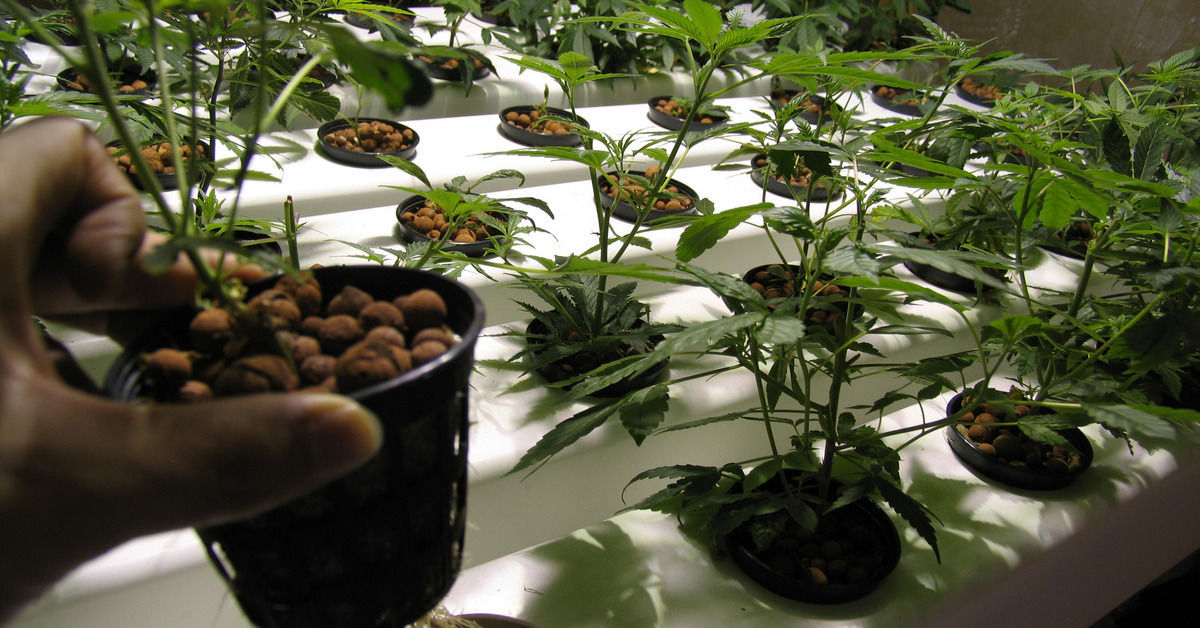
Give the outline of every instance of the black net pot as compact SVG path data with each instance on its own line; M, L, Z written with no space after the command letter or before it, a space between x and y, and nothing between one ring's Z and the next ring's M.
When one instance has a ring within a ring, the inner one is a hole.
M152 70L147 70L132 61L128 61L119 65L119 69L112 71L110 75L111 86L116 96L148 96L157 83L157 74ZM74 68L66 68L59 72L56 77L57 84L60 90L89 93L91 92L80 83L80 73Z
M140 190L144 189L141 178L132 172L124 165L118 162L119 157L117 154L124 150L119 139L105 144L120 169L124 171L133 185ZM175 172L161 172L155 171L154 175L162 190L178 190L179 179ZM198 142L194 145L199 149L205 151L208 157L202 167L212 167L211 157L213 153L210 144L203 142ZM194 185L197 177L202 173L199 166L195 171L186 173L188 186ZM156 138L148 141L147 146L153 146L165 144L166 140L162 138Z
M580 146L583 142L579 135L575 133L557 134L535 131L516 125L509 118L509 114L527 115L539 107L527 105L506 108L499 113L500 121L498 129L503 136L519 144L530 146ZM590 129L589 123L581 117L572 115L569 111L551 107L543 107L545 112L564 119L571 120L571 124Z
M799 106L796 115L810 124L820 126L830 121L834 111L841 111L841 107L836 104L828 104L825 97L809 93ZM783 107L796 97L803 93L802 91L783 88L776 88L766 97L777 106Z
M813 125L820 126L832 120L833 112L842 110L839 105L827 102L825 98L817 95L810 95L808 98L809 105L801 108L798 115L803 119Z
M956 83L954 87L956 95L966 101L977 105L990 108L995 106L997 98L991 97L977 93L967 87L988 87L984 84L975 83L972 85L963 85L969 80L969 76Z
M672 96L661 96L648 99L648 116L650 120L659 126L672 131L682 130L685 119L658 110L656 106L663 102L672 100ZM729 122L729 116L722 114L714 114L707 116L712 122L702 122L700 116L693 120L689 127L689 131L701 131L725 125Z
M260 252L270 256L279 257L283 256L283 249L280 242L267 232L251 228L244 229L236 228L228 232L233 239L251 252Z
M776 309L777 303L769 303L774 299L785 299L795 294L797 290L797 279L802 275L803 269L797 265L786 265L773 263L753 267L742 275L742 280L766 298L772 311ZM805 312L804 323L809 329L820 328L831 334L836 334L839 328L838 318L849 315L852 320L858 320L865 313L863 308L844 299L844 292L841 296L829 294L834 300L812 308ZM834 276L823 273L818 279L827 286L833 285L840 291L845 291L842 287L827 283ZM837 313L837 317L832 316L833 311ZM818 310L824 314L818 315Z
M1090 244L1094 237L1092 224L1085 221L1076 221L1046 238L1039 246L1044 250L1067 258L1081 261L1085 259Z
M1014 488L1042 491L1061 489L1071 484L1091 465L1094 456L1093 449L1087 437L1077 427L1057 430L1076 450L1071 455L1073 462L1057 471L1051 469L1049 465L1036 468L1027 464L1016 466L993 453L986 453L968 434L968 423L961 422L945 427L945 436L952 450L963 463L978 474ZM954 415L962 408L964 393L959 393L952 398L947 406L947 416ZM993 450L1002 449L997 445Z
M870 87L870 98L874 103L891 112L912 117L919 117L924 115L920 107L913 102L920 102L920 97L914 94L911 90L880 85ZM894 91L894 96L889 92Z
M920 178L933 176L932 172L923 168L904 163L896 162L887 162L880 165L886 173L893 175L897 178ZM897 183L902 184L902 182Z
M993 291L993 287L977 281L975 279L940 269L932 265L911 260L905 260L903 264L905 268L924 281L934 286L962 294L970 295L983 294ZM921 234L913 232L912 237L921 238Z
M741 526L724 539L725 547L736 565L754 581L775 594L797 601L818 604L843 604L864 598L876 589L897 567L901 552L900 538L894 523L880 506L868 498L862 498L843 506L824 516L812 536L805 534L784 545L778 542L760 552L754 545L748 525ZM814 544L820 554L829 542L838 544L837 556L845 563L846 573L834 572L831 559L822 574L828 580L822 584L815 583L805 559L808 544ZM779 483L773 479L763 486ZM789 474L790 481L796 479L795 474ZM809 490L807 485L800 490Z
M79 32L75 24L73 16L65 15L61 17L42 17L41 26L49 36L48 40L43 38L37 33L31 30L24 36L28 41L49 46L56 44L74 47L80 45ZM104 45L104 40L99 40L100 45Z
M448 305L447 323L461 341L441 356L398 377L348 395L379 416L385 435L382 451L360 469L316 491L263 514L245 520L197 530L212 563L240 603L243 612L257 627L274 628L349 626L403 627L435 607L449 590L460 569L464 532L467 477L468 380L472 370L474 345L484 323L483 305L475 294L458 283L435 274L397 267L371 266L331 266L314 270L326 301L351 284L382 300L426 288L437 291ZM138 356L149 349L183 342L192 311L183 311L130 346L110 371L106 384L112 397L128 401L152 395L139 368ZM254 285L254 291L270 287L274 281Z
M407 198L398 205L396 213L400 234L405 242L413 243L422 242L432 242L433 239L410 224L403 217L406 212L415 212L424 206L425 196L415 195ZM483 257L491 250L504 243L505 239L499 236L493 235L488 239L465 243L446 241L442 246L447 250L458 252L471 257ZM507 218L501 215L493 214L497 219L506 220Z
M342 119L326 122L317 129L316 141L320 153L335 162L356 167L377 168L391 167L378 156L385 155L411 160L415 157L420 139L419 134L410 127L394 121L375 118L360 117L353 121ZM331 144L324 139L327 135L357 126L357 123L378 124L388 124L401 134L406 130L413 132L411 142L399 150L359 152Z
M669 372L669 360L662 360L654 364L646 370L633 376L609 385L590 394L589 397L605 399L622 397L634 391L644 389L659 383ZM561 362L557 362L537 369L537 373L551 383L563 382L600 365L597 361L577 356L570 356ZM533 337L546 336L549 330L541 320L533 319L526 328L527 335ZM656 345L666 339L664 335L651 336L651 344ZM640 320L635 324L636 328L646 323ZM573 385L565 385L563 389L570 390ZM536 342L536 338L528 338L532 342ZM571 364L578 365L572 368Z
M835 187L831 190L826 182L822 182L815 187L797 184L791 181L785 181L777 176L765 177L765 155L759 154L752 159L750 175L752 180L758 185L765 188L770 193L789 199L810 200L820 202L827 202L841 196L841 190Z
M482 2L482 10L478 13L472 13L472 17L480 21L490 25L505 27L510 27L514 25L513 21L507 13L496 14L492 12L498 2Z
M436 57L422 54L413 56L428 72L430 77L444 81L459 82L464 81L466 76L466 69L460 64L461 60L448 57ZM477 80L489 76L491 71L486 64L481 65L475 64L474 72L472 76L473 80ZM465 51L469 58L483 60L483 54L472 51ZM450 67L445 64L453 60L461 65Z
M632 223L637 222L639 215L638 209L627 201L608 195L614 186L613 179L619 177L620 173L614 171L597 178L601 193L600 197L603 208L612 210L613 216ZM690 200L690 205L680 209L650 209L644 221L646 223L672 216L694 213L696 204L699 198L698 194L690 187L681 183L674 179L670 179L667 183L667 187L675 187L678 191L678 195ZM644 171L632 171L629 173L644 177Z

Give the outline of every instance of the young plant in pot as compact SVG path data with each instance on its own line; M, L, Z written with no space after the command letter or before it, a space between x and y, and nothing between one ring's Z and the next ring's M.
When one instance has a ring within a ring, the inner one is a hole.
M666 190L687 148L726 129L689 132L696 114L693 110L680 131L641 142L638 133L615 137L582 128L583 148L539 147L508 151L515 154L569 161L586 166L592 174L590 181L598 239L587 255L561 259L538 259L541 268L515 269L523 285L542 302L525 305L539 327L511 333L529 342L519 357L536 370L549 361L561 361L583 353L587 360L571 366L563 386L571 386L566 400L580 399L601 391L619 396L563 421L523 457L515 470L533 469L611 417L635 414L642 417L630 433L638 443L662 416L665 387L657 383L665 371L668 354L657 349L680 328L642 319L649 308L635 298L636 283L611 284L610 278L679 282L669 268L624 263L625 255L645 245L644 232L657 202L675 200ZM641 13L608 20L622 29L637 30L677 40L690 50L694 45L703 51L706 61L701 64L691 54L684 60L692 75L695 100L709 99L708 82L734 50L770 36L794 20L765 21L748 27L737 25L722 31L722 18L717 8L698 0L687 0L676 10L633 4ZM528 57L513 58L518 65L546 74L562 88L570 113L575 114L575 89L586 83L606 78L586 56L568 52L554 62ZM629 195L633 221L622 232L613 227L618 205L603 192L628 180L641 188L641 193ZM699 214L712 214L711 202L699 198L694 206ZM650 161L658 170L634 164ZM624 356L609 362L604 356ZM607 349L624 345L624 349L614 352ZM580 364L591 370L578 373ZM631 385L613 386L629 379Z
M339 163L356 167L377 168L390 165L382 157L388 157L410 160L415 156L420 137L414 129L401 123L390 120L361 116L366 93L364 86L350 78L355 87L358 110L351 116L342 116L321 125L317 130L317 145L322 154ZM410 76L421 76L420 72L410 65Z
M148 331L118 363L110 376L110 389L121 399L158 403L204 393L204 386L178 379L189 369L215 393L297 389L303 376L294 369L303 355L329 341L358 348L333 360L334 384L380 416L386 443L378 456L353 475L253 518L198 530L214 565L228 583L250 621L263 627L312 625L408 625L434 607L453 582L460 564L466 482L467 380L472 370L472 345L484 323L480 301L461 285L436 275L404 269L377 267L327 267L308 275L291 271L264 285L249 286L250 302L220 264L210 264L202 254L208 248L233 256L244 251L228 236L197 228L196 212L203 201L182 185L177 205L167 202L146 168L138 168L170 237L149 259L164 268L184 254L192 263L205 289L204 313L181 312ZM105 74L88 7L76 3L75 15L84 44L73 64L89 75L118 135L132 146L129 124ZM278 96L262 88L251 133L241 140L251 147L302 79L296 76ZM341 44L358 47L345 62L377 74L388 71L389 58L358 43ZM171 113L201 95L164 93L168 139L177 147L183 134ZM320 323L316 339L302 340L300 314L322 310L335 310ZM138 13L137 25L151 42L161 36L156 13ZM383 94L398 108L410 94L385 84ZM237 195L228 206L228 222L236 224ZM245 180L249 156L245 154L235 186ZM197 357L204 349L217 349L216 357ZM298 257L294 244L289 247L293 265ZM374 326L367 341L362 325ZM355 326L364 339L353 343Z
M440 80L463 83L464 93L469 96L475 81L495 73L496 69L493 63L482 53L458 42L459 30L466 17L481 10L479 0L436 0L435 4L444 8L445 20L421 23L428 31L430 35L444 31L448 34L448 43L444 45L422 45L414 57L424 64L430 76ZM481 33L483 44L491 43L491 32L489 28L483 28Z
M966 0L921 0L899 3L888 0L850 0L834 3L839 5L839 14L847 27L842 34L845 50L866 51L902 50L910 47L925 33L928 22L936 20L942 9L948 6L965 13L972 12L971 4Z
M707 539L718 556L728 555L754 580L779 595L812 603L841 603L867 596L897 565L902 545L892 521L871 498L881 499L919 532L937 554L932 513L902 489L899 472L902 451L916 439L939 430L945 421L883 431L862 419L899 401L923 399L941 389L940 374L958 363L926 368L922 390L911 394L902 373L916 371L912 366L871 361L882 357L865 338L870 334L948 333L943 329L881 321L906 300L948 301L926 289L886 275L884 259L862 243L861 212L848 224L840 224L835 212L814 220L805 209L793 207L746 207L736 212L761 215L778 259L746 280L700 267L690 261L706 249L701 228L680 240L680 270L719 296L731 311L727 317L687 325L687 331L670 338L662 350L682 348L687 338L708 338L707 345L687 348L733 363L695 376L705 378L733 369L753 374L757 396L753 407L663 427L655 435L737 422L766 434L763 455L718 465L677 464L649 469L629 482L666 481L668 485L632 506L677 515L686 529ZM902 377L894 388L873 383L866 392L854 382L886 372ZM754 282L782 280L783 290L760 292Z
M915 60L938 61L942 66L931 82L945 84L932 88L893 78L890 86L872 88L871 97L883 107L914 119L893 123L885 119L876 136L882 150L900 149L928 157L933 168L925 168L907 159L898 159L893 166L885 159L878 159L879 163L915 177L948 174L936 168L936 163L945 164L960 170L981 139L994 130L986 125L973 124L973 112L958 110L947 112L943 106L953 87L970 75L983 73L996 74L1013 72L1048 73L1055 71L1044 62L1011 52L1004 52L984 56L980 54L981 46L952 37L932 22L921 18L930 37L918 39L921 43L910 51L916 55Z
M1005 179L996 180L972 175L954 180L946 191L940 208L935 201L932 205L914 197L903 203L882 203L875 208L871 230L875 237L893 242L897 245L889 249L889 255L902 259L906 269L920 280L941 289L993 302L1008 289L1008 281L1013 268L1026 260L1014 252L1011 223L1001 210L995 209L996 198L1004 198Z
M1197 226L1182 218L1181 208L1192 200L1181 193L1183 181L1166 177L1161 146L1154 147L1153 137L1160 134L1153 122L1142 131L1143 142L1125 145L1130 163L1142 164L1142 170L1114 170L1110 163L1123 163L1120 136L1110 134L1109 168L1065 158L1054 149L1058 133L1042 128L1011 130L1004 140L1020 147L1031 156L1025 165L1011 167L1021 178L1006 211L998 212L1008 219L1019 263L1015 269L1015 301L1002 319L985 327L979 338L984 380L967 394L971 403L952 403L950 414L984 424L997 419L1011 431L998 445L999 428L964 425L946 434L959 457L985 475L1020 488L1051 489L1066 485L1086 467L1090 446L1077 428L1099 423L1116 436L1152 447L1160 440L1174 438L1175 424L1195 422L1194 412L1158 406L1163 397L1152 391L1163 380L1179 394L1180 372L1191 362L1196 348L1180 331L1192 322L1195 266L1191 245ZM1065 229L1082 213L1098 227L1071 282L1048 284L1020 257L1038 241L1038 231ZM1015 383L1007 395L988 392L990 375L1000 372ZM1042 456L1047 450L1064 454L1060 462ZM980 403L991 404L983 418L977 410ZM1117 262L1111 267L1098 265L1105 258Z
M632 272L620 260L632 247L640 246L644 220L635 222L628 232L619 235L613 224L614 204L603 202L599 177L610 168L610 164L633 145L634 135L613 138L584 127L576 128L585 147L550 145L516 149L506 153L574 161L586 165L596 178L591 184L592 204L597 220L597 244L590 250L600 256L598 261L575 255L569 258L551 258L531 255L526 258L537 264L533 267L480 259L479 264L507 270L517 276L521 288L534 294L543 307L534 303L518 302L534 318L525 330L510 330L512 336L521 338L526 345L512 359L527 373L539 373L551 385L569 390L572 397L620 395L658 380L664 367L649 363L617 378L587 376L598 368L614 368L640 360L673 326L658 325L646 319L648 307L633 297L636 283L610 284L609 275L642 279L655 273ZM569 52L556 61L523 57L511 59L522 67L545 73L562 88L569 116L576 119L575 92L580 85L612 77L599 72L587 57ZM652 204L658 198L647 194L638 199ZM596 143L605 150L591 150Z
M593 60L599 71L608 74L634 75L676 69L687 53L684 43L673 39L663 39L642 31L614 27L613 21L631 8L631 4L621 0L583 0L567 3L556 0L527 0L517 3L506 0L507 14L513 23L511 29L498 29L493 33L497 40L515 53L545 59L555 59L568 52L578 54Z
M907 250L867 238L871 208L882 200L876 179L845 175L841 180L846 198L815 214L809 204L768 209L752 206L688 218L676 252L683 271L724 299L732 314L714 321L688 322L687 330L669 338L659 351L685 349L735 362L731 368L753 374L759 402L754 407L657 429L654 435L740 422L768 436L762 456L715 465L680 464L658 467L640 474L630 483L663 482L667 485L633 506L678 515L686 528L709 539L719 555L732 554L752 577L777 593L813 602L839 602L867 595L896 562L896 545L873 558L846 559L847 551L882 548L896 531L866 532L868 521L888 521L859 499L871 494L883 500L937 550L931 514L900 484L899 466L904 448L924 436L940 433L951 418L885 430L862 421L898 402L927 400L954 386L949 377L970 361L957 355L933 356L917 362L885 361L866 339L868 334L948 333L945 329L907 324L896 316L901 302L927 301L944 305L970 325L967 307L931 289L891 274L888 269L906 259ZM759 274L743 278L709 270L693 263L720 234L759 214L765 219L764 235L777 257ZM811 164L845 163L847 173L858 173L873 150L862 137L849 134L790 146ZM893 373L895 385L854 386L856 381L883 373ZM837 519L850 520L851 539L830 538ZM819 72L808 60L779 61L804 72ZM753 283L778 281L783 289L759 291ZM906 391L911 382L921 385L915 393ZM721 371L698 373L705 379Z
M697 130L703 130L726 124L730 119L728 106L716 105L712 103L694 103L689 99L681 97L659 96L650 99L648 103L650 109L648 113L649 118L656 124L669 130L678 131L682 129L686 120L692 119L691 128Z
M755 111L761 118L760 123L744 129L753 141L743 143L726 156L716 168L722 170L741 170L749 167L751 179L766 192L804 204L813 201L828 201L840 194L832 177L822 180L822 176L834 174L831 165L827 160L829 153L822 151L819 127L805 126L795 131L789 129L791 122L805 106L803 100L789 99L781 104L773 102L771 113ZM846 138L851 134L843 132L839 137ZM812 164L807 163L806 158L814 160Z
M468 184L466 177L457 177L439 189L433 186L424 171L413 162L394 157L384 157L387 163L415 177L425 185L424 189L401 186L387 186L413 194L399 203L396 211L400 235L412 248L404 265L415 268L423 268L436 258L453 258L452 252L471 258L495 256L508 261L511 247L522 242L523 235L536 230L526 211L513 207L514 203L537 209L553 219L553 213L544 201L531 197L497 199L473 192L479 185L498 179L516 179L519 185L524 184L524 176L516 170L499 170L483 176Z
M499 131L502 135L520 144L530 146L550 145L561 146L578 146L583 144L579 134L574 131L577 126L589 127L588 121L565 110L548 106L550 86L546 85L541 103L537 105L518 105L501 110Z

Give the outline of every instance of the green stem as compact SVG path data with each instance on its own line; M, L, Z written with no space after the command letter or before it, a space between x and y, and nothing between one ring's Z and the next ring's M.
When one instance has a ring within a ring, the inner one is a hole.
M762 421L770 448L772 456L778 456L779 452L771 424L771 416L763 378L756 376L755 381L762 417ZM757 371L760 365L764 363L761 347L754 334L750 333L746 338L746 348L750 354L749 358L754 370Z

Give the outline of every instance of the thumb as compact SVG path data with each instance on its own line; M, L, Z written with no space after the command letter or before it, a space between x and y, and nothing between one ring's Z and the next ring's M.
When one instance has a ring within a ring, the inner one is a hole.
M85 559L131 537L179 527L224 522L257 513L312 490L368 461L380 447L383 433L374 415L347 397L316 394L257 395L190 405L118 404L73 391L48 379L31 381L18 408L8 407L0 427L0 494L0 531L17 534L9 539L40 538L28 559L53 571ZM6 547L0 533L0 554L22 549ZM46 556L48 546L57 556Z

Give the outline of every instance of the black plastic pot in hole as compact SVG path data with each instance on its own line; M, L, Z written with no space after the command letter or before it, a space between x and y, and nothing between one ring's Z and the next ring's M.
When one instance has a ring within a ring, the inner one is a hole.
M590 394L591 398L612 398L621 397L631 392L649 387L663 380L669 370L669 360L664 360L654 364L645 371L633 377L619 381ZM592 370L602 363L593 356L575 355L537 370L539 374L549 382L554 383L565 381ZM527 327L525 332L531 336L545 337L549 332L548 328L541 320L533 319ZM651 336L651 344L656 345L666 339L664 335ZM639 321L634 327L646 324ZM567 385L565 389L570 390L574 385ZM538 342L530 337L531 342Z
M414 195L401 202L396 211L400 232L404 240L408 242L430 242L434 240L415 225L413 220L406 220L405 214L415 214L425 206L425 197L418 195ZM501 242L493 242L491 238L500 238L494 235L489 238L480 239L470 242L464 242L448 241L443 244L446 250L452 250L471 257L482 257ZM497 220L506 220L504 216L493 214Z
M822 295L831 299L810 308L805 313L804 322L807 327L819 327L832 334L836 332L839 318L849 314L855 321L863 315L863 308L836 297L845 297L845 289L829 282L833 275L823 274L818 280L821 285L814 285ZM794 296L797 291L796 282L803 272L799 265L786 265L774 263L756 266L742 275L743 281L752 287L767 299L784 299ZM774 310L775 304L769 305Z
M383 450L363 467L309 494L247 520L197 529L211 562L255 626L373 626L381 616L401 627L421 617L443 600L460 571L466 520L468 405L475 343L484 325L484 307L479 298L462 284L437 274L398 267L372 266L328 266L314 270L326 303L350 284L383 301L424 289L436 291L447 305L446 323L459 342L439 356L392 379L348 394L378 417L384 430ZM163 391L153 390L142 368L142 354L163 347L186 348L192 309L183 309L146 332L117 359L105 382L111 397L125 401L161 397ZM252 285L251 294L274 286L274 279Z
M157 74L152 70L145 69L131 60L118 65L118 69L110 71L110 81L112 88L117 96L148 96L157 83ZM86 81L75 68L66 68L59 72L56 77L57 84L61 90L90 93Z
M1084 221L1075 221L1046 240L1040 247L1045 251L1076 260L1085 260L1089 244L1094 237L1091 224Z
M879 106L894 113L912 117L919 117L925 114L920 108L921 96L908 89L891 87L884 85L875 85L870 88L870 96L872 101Z
M114 140L106 145L116 164L129 178L132 183L137 189L142 190L143 186L140 177L131 171L132 163L122 158L123 148L119 140ZM173 170L171 172L161 171L155 171L154 175L163 190L178 190L178 176ZM196 148L203 151L204 166L211 166L211 149L207 143L200 142L196 144ZM162 139L153 139L144 148L168 146L167 142ZM152 168L155 162L169 168L169 157L165 157L156 161L150 159ZM187 182L190 186L196 181L192 178ZM189 154L184 160L189 160L192 158ZM198 169L194 176L199 176L200 173Z
M822 181L815 187L810 188L808 184L800 184L793 181L785 181L777 175L769 178L765 177L766 155L759 154L752 158L750 175L752 180L758 185L765 188L770 193L789 199L811 200L821 202L826 202L841 195L841 190L835 188L832 193L826 182Z
M461 65L461 60L453 57L439 57L423 54L418 54L413 57L426 69L431 77L437 79L445 81L460 82L464 80L466 75L466 69ZM474 72L472 76L472 80L479 80L492 74L490 68L481 60L485 59L481 53L470 50L463 50L474 61Z
M249 251L259 251L278 256L281 256L283 252L280 242L274 238L271 234L251 228L236 228L231 231L232 238Z
M1028 154L1016 147L1004 147L1001 143L989 139L978 141L973 148L973 156L997 162L1020 165L1030 165L1032 161Z
M1019 429L996 428L979 423L960 422L945 428L945 436L952 450L962 462L977 473L1008 486L1030 490L1054 490L1068 486L1091 465L1094 455L1090 442L1079 428L1068 428L1056 430L1074 449L1052 447L1019 434ZM947 404L947 416L952 416L962 408L965 393L958 393ZM981 428L978 439L972 437L970 430L977 425L985 426L992 431L983 437ZM1012 422L1015 418L1006 416L996 418L1001 422ZM1006 440L1002 443L995 443L1002 435ZM985 451L984 444L992 451Z
M569 111L557 108L526 105L506 108L499 113L500 121L498 129L503 136L517 143L528 146L579 146L583 142L578 134L569 132L563 133L553 133L541 131L539 127L545 128L545 124L539 124L536 118L531 118L535 112L538 117L546 113L571 121L570 125L590 128L589 123L581 117L572 115ZM529 124L534 125L532 129L521 126L526 123L519 117L523 115L530 119Z
M840 604L862 599L871 593L898 566L901 550L900 537L893 522L879 505L865 497L825 514L815 531L801 531L794 521L787 517L786 533L768 547L756 548L748 522L725 538L726 548L734 562L753 580L772 592L792 600L818 604ZM825 561L824 569L812 563L808 556L814 552ZM772 478L763 487L780 486L778 478ZM798 474L785 472L791 482L797 481ZM802 486L800 490L813 491L810 483Z
M42 27L54 42L48 41L32 30L25 36L28 41L48 46L55 44L74 47L80 45L79 32L75 24L73 16L67 14L60 17L46 17L41 20ZM99 44L104 45L103 39Z
M986 107L994 107L996 101L1002 93L990 91L992 86L975 82L971 77L966 77L955 84L955 94L962 99L974 104ZM996 93L995 97L987 95L989 93Z
M648 116L650 120L659 126L674 131L678 131L682 129L686 119L657 109L674 99L670 96L660 96L649 99L648 104ZM694 119L689 127L689 131L699 131L706 130L727 124L730 119L728 115L715 113L704 116L698 116ZM703 122L703 118L708 118L710 122Z
M973 295L993 291L992 287L978 282L974 279L943 270L927 264L910 260L904 260L904 267L921 279L934 286L962 294ZM913 238L929 240L918 233L912 233Z
M506 13L497 14L492 12L498 3L496 2L483 2L479 13L472 13L472 17L487 24L496 26L507 27L513 26L513 22L510 16Z
M934 176L931 171L915 166L909 164L896 162L887 162L880 165L885 172L891 173L899 177L920 178Z
M811 94L805 97L798 109L797 115L812 125L823 125L832 119L833 112L842 110L838 104L827 104L827 100L822 96ZM803 92L784 88L775 88L768 97L779 106L785 105Z
M317 129L317 144L319 152L337 163L359 167L378 168L390 167L378 156L387 155L409 160L414 159L420 138L416 131L403 124L388 120L360 117L353 121L342 119L326 122ZM377 134L390 127L394 132L406 137L396 150L378 150L378 146L362 152L331 143L326 140L326 136L343 132L348 129L356 128L361 124L370 125ZM411 139L407 138L407 133L411 133Z
M609 195L615 185L612 181L620 174L616 172L609 172L606 176L597 177L601 193L600 198L604 208L611 208L613 215L628 222L636 222L639 214L638 209L625 200ZM677 191L672 195L684 206L679 209L650 209L644 222L648 223L662 218L695 212L695 205L699 197L693 189L671 178L667 183L668 188L674 187ZM634 175L644 176L644 172L631 171ZM691 203L684 203L686 198Z

